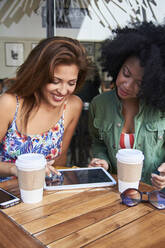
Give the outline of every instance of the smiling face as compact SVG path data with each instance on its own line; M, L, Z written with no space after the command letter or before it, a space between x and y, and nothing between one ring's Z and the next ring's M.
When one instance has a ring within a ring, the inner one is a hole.
M61 64L55 67L54 74L54 81L51 83L46 84L46 85L43 89L43 94L46 101L49 104L53 107L56 107L61 105L68 97L70 95L73 93L76 87L78 77L79 69L77 66L78 65L73 64L69 65Z
M134 57L129 57L124 63L121 68L118 75L116 80L117 92L119 97L124 100L129 99L133 99L137 98L137 94L138 94L142 79L144 72L144 71L143 67L140 66L140 62L138 58Z

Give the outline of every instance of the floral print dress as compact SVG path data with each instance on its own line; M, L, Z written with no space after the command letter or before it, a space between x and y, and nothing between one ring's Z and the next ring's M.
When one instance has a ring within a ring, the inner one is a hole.
M19 105L18 97L16 97L17 99L17 103L16 110L13 121L8 129L6 134L1 143L0 144L0 156L2 161L6 162L10 162L14 163L17 158L20 154L31 153L40 153L44 155L47 160L52 160L61 154L62 145L62 141L64 132L64 114L66 106L65 102L63 113L61 117L54 127L52 127L49 131L45 132L40 135L25 135L20 133L17 127L16 122L16 121ZM6 180L7 178L0 177L1 181L4 179Z

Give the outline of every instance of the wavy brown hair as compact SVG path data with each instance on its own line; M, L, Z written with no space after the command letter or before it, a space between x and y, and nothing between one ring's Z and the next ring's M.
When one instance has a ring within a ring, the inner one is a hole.
M35 107L39 108L42 97L42 88L48 83L53 82L54 70L57 65L62 64L68 64L66 65L75 64L78 66L79 70L78 78L76 88L76 90L80 88L85 81L86 76L88 67L88 62L85 48L81 45L79 41L71 38L65 37L51 37L53 38L42 39L39 43L31 52L23 64L19 68L16 75L15 81L11 88L6 92L11 94L15 94L23 99L23 105L21 113L23 119L24 127L26 128L29 116L31 112Z

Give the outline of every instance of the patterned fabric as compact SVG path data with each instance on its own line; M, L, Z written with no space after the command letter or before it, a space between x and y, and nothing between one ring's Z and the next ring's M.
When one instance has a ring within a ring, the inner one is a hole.
M13 121L1 143L0 144L0 153L1 159L2 161L13 162L17 159L18 155L28 153L39 153L43 154L46 158L47 160L51 160L60 155L61 154L62 142L64 131L64 115L66 104L65 102L63 113L61 117L54 127L52 127L49 131L45 132L40 135L24 135L19 132L17 128L16 121L19 105L18 96L17 98L17 105L15 115Z
M120 136L120 148L124 149L125 148L129 148L127 149L132 148L133 148L134 142L134 134L130 134L124 133L122 132Z

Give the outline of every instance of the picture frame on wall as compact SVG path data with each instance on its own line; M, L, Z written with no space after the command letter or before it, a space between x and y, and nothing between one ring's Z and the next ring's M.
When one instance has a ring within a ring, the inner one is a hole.
M93 56L94 58L95 54L95 47L93 42L81 42L81 43L85 48L87 52L88 57L89 56Z
M39 44L37 43L32 43L31 46L32 50L34 48Z
M24 45L23 43L11 42L6 42L5 45L5 58L6 66L18 67L19 66L24 62Z
M92 62L96 62L94 60L94 56L87 56L89 61Z

